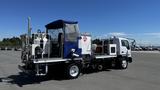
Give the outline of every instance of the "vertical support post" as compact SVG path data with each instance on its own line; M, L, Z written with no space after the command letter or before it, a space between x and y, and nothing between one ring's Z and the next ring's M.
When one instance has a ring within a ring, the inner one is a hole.
M45 70L45 74L49 73L48 72L48 65L46 63Z
M36 75L39 75L39 66L40 65L36 64Z

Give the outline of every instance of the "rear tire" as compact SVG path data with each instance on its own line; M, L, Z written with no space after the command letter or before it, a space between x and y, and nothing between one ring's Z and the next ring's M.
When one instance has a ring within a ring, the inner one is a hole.
M101 64L100 63L97 67L98 72L99 71L102 71L104 68L105 67Z
M68 65L66 70L67 78L72 79L78 78L78 77L80 73L80 66L76 64L72 64Z

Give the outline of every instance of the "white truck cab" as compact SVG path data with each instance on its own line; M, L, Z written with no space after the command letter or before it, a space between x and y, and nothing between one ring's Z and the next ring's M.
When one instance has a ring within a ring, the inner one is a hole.
M130 47L128 39L119 37L113 37L113 43L117 45L117 53L118 55L127 56L131 57L131 47Z
M131 48L129 44L129 42L127 38L115 37L112 38L114 44L118 45L117 46L117 55L120 56L129 58L129 62L132 62L131 57Z

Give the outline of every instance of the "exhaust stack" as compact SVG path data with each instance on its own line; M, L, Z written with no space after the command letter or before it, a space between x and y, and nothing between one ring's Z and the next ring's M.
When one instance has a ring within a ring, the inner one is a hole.
M30 44L31 34L31 24L30 23L31 19L32 18L28 17L28 32L27 36L28 36L27 44L29 45Z

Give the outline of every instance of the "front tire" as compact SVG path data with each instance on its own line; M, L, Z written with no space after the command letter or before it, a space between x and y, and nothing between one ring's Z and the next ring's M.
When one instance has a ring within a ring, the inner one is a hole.
M80 69L79 65L75 64L71 64L67 66L66 75L67 73L67 78L72 79L78 78L78 77L80 73Z
M119 68L122 69L127 69L128 65L128 61L124 58L121 58L119 62Z

